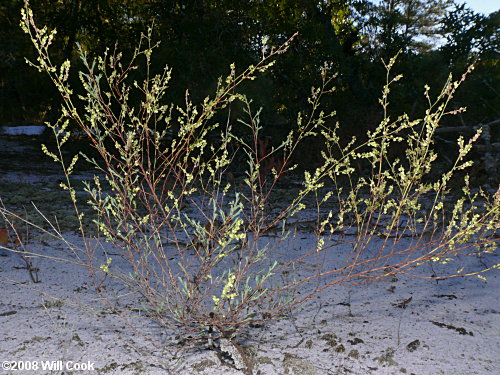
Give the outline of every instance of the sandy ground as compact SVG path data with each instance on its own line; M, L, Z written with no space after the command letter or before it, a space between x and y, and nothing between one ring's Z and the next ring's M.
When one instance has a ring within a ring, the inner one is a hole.
M254 365L254 374L405 374L426 375L443 374L460 375L500 373L500 280L497 273L490 273L486 282L473 278L458 278L436 281L397 276L361 286L337 286L308 301L301 309L279 320L243 333L239 340ZM39 271L40 283L33 284L19 255L3 251L0 261L0 322L1 326L0 359L4 361L32 361L40 366L48 361L62 361L62 366L91 363L93 371L3 370L0 374L78 374L242 374L228 363L222 362L214 351L200 347L180 352L175 330L159 326L147 317L123 309L126 320L112 313L90 286L86 270L70 263L38 258L33 260ZM30 251L46 256L72 259L65 245L43 238L30 245ZM481 258L468 259L479 268L499 262L497 253ZM404 309L395 305L411 298ZM79 242L78 236L67 234L70 241Z
M399 275L361 286L338 286L328 289L305 303L302 308L276 321L242 332L237 341L250 358L256 375L293 374L301 375L340 374L358 375L381 374L449 375L500 374L500 278L497 272L487 274L487 282L474 278L456 278L437 281L412 278ZM227 361L221 361L214 351L201 347L181 350L179 332L172 328L161 326L146 316L129 310L126 297L119 301L121 315L112 312L91 286L86 269L68 262L58 262L49 258L73 259L66 245L43 236L32 235L27 250L48 258L34 258L33 263L39 270L40 283L33 283L19 255L0 249L0 361L17 368L0 370L0 374L200 374L218 375L243 374ZM42 204L41 210L56 210L54 203L61 196L56 193L58 174L56 166L40 157L37 142L17 141L0 137L0 196L18 207L28 197ZM477 270L500 263L498 253L458 260ZM423 272L455 272L460 262L447 265L423 265ZM311 241L306 232L297 244L285 243L276 255L282 259L291 253L287 247L302 248L300 241ZM36 167L18 156L36 155ZM338 259L333 255L325 258L326 265L333 268ZM81 243L81 238L68 232L65 236L74 243ZM68 218L63 208L56 212L62 223ZM118 295L127 293L123 287L115 285L114 293Z

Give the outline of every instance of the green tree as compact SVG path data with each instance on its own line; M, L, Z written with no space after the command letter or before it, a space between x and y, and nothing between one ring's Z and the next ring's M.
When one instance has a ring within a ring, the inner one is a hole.
M500 111L498 104L500 97L500 66L498 57L500 45L500 11L492 13L488 16L475 12L464 5L456 4L454 8L443 21L443 32L446 36L447 42L440 50L449 69L457 75L464 71L469 65L474 64L475 68L474 72L457 94L455 101L455 107L467 106L468 110L462 117L462 123L473 125L481 122L485 123L500 118Z
M50 103L50 97L57 95L47 80L43 78L32 69L28 69L24 58L33 56L33 50L29 42L24 36L19 26L20 10L23 4L23 0L5 0L0 3L0 122L36 121L42 119ZM43 6L39 6L39 13L42 20L46 20Z
M36 17L40 22L58 30L59 36L52 47L52 56L56 63L66 59L75 59L74 54L76 43L80 43L83 49L92 54L103 51L107 46L112 48L118 40L123 50L132 49L131 43L139 38L140 32L149 21L141 12L145 3L137 0L66 0L62 1L42 0L32 0L31 5ZM24 0L6 0L1 2L0 9L0 120L16 122L21 121L43 121L47 114L59 107L57 94L47 82L26 65L25 58L32 56L33 52L27 40L23 36L19 27L20 13Z
M492 13L488 16L476 12L462 4L455 4L453 10L449 12L443 20L442 33L445 35L447 42L441 49L448 59L451 64L457 63L461 60L465 60L471 62L485 55L493 55L498 53L500 42L500 11Z
M309 95L309 86L317 84L319 67L326 61L331 62L334 70L339 71L339 78L336 83L340 92L349 87L352 73L354 54L359 40L358 31L354 24L353 7L354 1L333 1L329 0L318 1L281 0L279 1L259 2L255 8L253 17L258 28L256 35L260 40L259 48L266 48L265 42L269 45L279 44L298 31L298 36L292 47L284 57L279 60L275 68L272 72L273 91L272 92L274 109L288 121L293 121L298 109L300 109L304 99Z
M441 22L451 4L450 0L381 0L377 2L365 2L364 18L362 22L365 51L373 58L381 57L387 59L393 56L400 50L406 53L421 53L426 52L436 46L436 42L439 37L439 30Z

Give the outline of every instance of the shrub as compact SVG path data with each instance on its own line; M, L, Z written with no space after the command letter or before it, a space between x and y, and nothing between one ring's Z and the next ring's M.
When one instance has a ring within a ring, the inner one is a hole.
M128 79L141 58L150 66L154 47L150 42L150 34L144 35L130 62L124 63L119 52L110 50L93 62L81 49L79 54L87 71L78 73L85 93L77 96L67 82L70 72L70 62L66 60L59 68L51 64L48 51L56 32L37 27L29 7L23 10L22 27L30 37L40 56L33 66L49 75L64 100L60 120L49 125L57 141L57 149L52 151L43 146L44 152L62 166L66 179L61 185L70 194L85 245L82 249L90 272L99 293L104 293L102 286L111 277L116 277L138 295L138 306L146 309L161 322L178 325L204 341L220 338L238 347L233 339L240 329L258 321L274 319L327 287L342 284L359 284L399 273L412 274L414 268L428 262L448 262L462 254L480 254L494 251L497 241L495 235L499 222L500 190L494 195L481 191L472 193L466 177L452 204L448 185L454 173L471 165L466 157L479 132L470 140L459 139L460 152L454 166L434 181L427 181L437 155L432 150L434 133L442 117L448 114L446 107L465 75L457 83L450 79L435 101L424 91L430 107L423 119L410 120L406 114L392 120L388 114L390 87L402 77L390 75L395 58L387 64L387 81L380 101L385 113L384 119L362 145L354 138L344 145L336 134L338 127L328 129L324 120L332 115L319 110L321 97L330 91L331 76L327 64L321 69L322 85L312 89L309 114L299 114L296 127L280 145L271 148L260 135L259 111L254 112L250 100L236 91L242 82L253 79L272 65L276 57L287 50L290 41L273 50L258 63L238 74L234 65L227 77L219 80L215 95L196 105L190 101L188 91L184 108L162 103L172 72L167 68L155 76L147 69L143 83ZM290 189L290 182L300 177L293 174L292 154L306 137L322 137L325 145L322 166L304 172L299 189ZM67 161L61 150L70 136L69 123L75 123L96 150L98 158L80 154ZM96 169L93 181L86 184L85 193L91 210L83 213L77 192L72 185L72 171L80 158ZM295 243L299 215L313 215L312 226L306 229L314 235L307 248L279 255L284 245ZM245 107L247 118L238 122L248 133L236 136L231 121L221 124L213 121L215 114L228 109L238 100ZM105 241L117 248L124 263L98 253L98 244ZM499 265L481 270L465 270L459 265L458 272L440 277L478 275ZM406 152L404 161L389 157L393 145L404 145ZM82 223L83 215L92 215L97 231L89 232ZM368 175L359 174L353 165L361 160L369 167ZM131 95L141 95L142 99L136 108L128 103ZM238 151L245 156L245 166L235 162ZM339 260L332 267L334 255Z

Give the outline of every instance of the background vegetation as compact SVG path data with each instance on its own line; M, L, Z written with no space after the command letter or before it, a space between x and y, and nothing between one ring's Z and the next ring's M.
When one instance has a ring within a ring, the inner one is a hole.
M340 123L339 135L344 141L354 135L361 138L376 127L384 115L378 101L381 87L385 84L386 72L381 60L387 61L401 50L394 71L405 77L392 92L391 115L424 116L427 105L423 95L425 83L431 87L430 95L438 95L451 72L458 79L472 63L476 68L452 99L450 110L467 107L467 111L444 119L442 125L471 127L470 131L461 134L472 136L474 126L499 119L500 77L498 54L500 11L484 16L452 0L328 0L314 1L292 0L255 1L209 0L180 1L140 0L33 0L31 5L38 22L59 31L50 57L56 66L69 58L74 69L69 81L74 87L78 80L77 71L84 69L78 55L78 44L91 60L108 49L123 52L125 61L133 55L135 43L150 25L154 24L153 41L161 41L151 68L152 72L159 72L166 65L172 69L172 80L164 98L164 102L184 106L187 88L192 102L198 102L215 91L218 77L226 75L230 64L234 63L238 72L260 60L263 54L298 33L291 47L268 72L240 87L242 93L253 99L255 108L261 107L262 136L270 138L270 147L278 145L291 130L297 128L297 112L308 112L307 101L311 87L319 85L319 69L327 60L337 75L332 84L336 91L322 100L322 109L336 111L336 116L328 119L328 127ZM25 58L34 59L34 51L18 25L23 0L5 0L0 7L0 124L13 124L53 122L59 117L61 99L49 80L25 63ZM300 152L302 165L318 165L324 145L315 139L302 143ZM439 162L448 163L459 153L454 141L458 134L440 135L435 141L442 141ZM483 151L471 155L477 161L472 181L474 185L487 183L485 171L492 168L481 161ZM230 114L233 121L242 117L243 108L233 104ZM131 77L140 80L145 74L147 67L141 63ZM499 143L499 125L491 128L491 143ZM226 121L228 114L222 111L214 121ZM241 126L235 125L235 132L244 131ZM140 98L130 97L131 105ZM488 181L494 188L497 182Z
M279 45L298 31L299 35L292 47L271 71L244 89L263 106L262 120L268 134L287 132L294 122L297 111L302 109L312 86L318 84L318 69L324 61L331 61L338 74L335 84L337 91L330 99L344 128L360 133L376 124L381 117L377 99L385 79L385 71L379 59L387 59L402 51L396 70L405 76L405 84L395 98L398 109L416 115L425 108L426 103L417 101L426 82L432 87L442 87L449 73L462 74L470 63L476 62L476 70L455 98L454 107L469 106L469 112L452 120L471 126L500 118L498 103L499 96L498 31L500 12L484 16L450 0L386 0L380 1L358 0L324 0L320 1L286 0L257 1L209 0L182 1L178 0L37 0L30 3L39 22L58 30L58 54L52 56L56 63L69 59L78 65L77 42L93 57L108 48L113 49L116 43L122 52L133 54L134 43L150 24L155 24L155 39L162 41L156 62L160 68L165 64L172 68L175 81L169 91L169 100L183 102L185 91L188 87L195 102L212 92L219 76L226 74L229 64L234 62L240 69L258 61L267 45ZM22 0L4 0L0 6L0 122L27 122L53 120L59 107L59 97L46 78L27 66L24 59L34 55L29 41L22 34L19 23Z

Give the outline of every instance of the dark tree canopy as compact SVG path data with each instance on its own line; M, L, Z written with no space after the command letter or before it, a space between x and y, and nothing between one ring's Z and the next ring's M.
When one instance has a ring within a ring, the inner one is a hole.
M264 107L263 115L270 132L282 125L292 126L297 112L303 110L312 85L319 84L319 68L327 60L338 73L335 93L325 105L338 111L338 116L355 131L371 126L379 112L377 101L385 75L381 59L387 60L400 52L397 70L406 76L405 85L393 96L400 109L412 112L422 110L421 95L425 82L432 87L440 86L450 71L457 75L462 74L468 64L477 63L476 72L457 99L457 105L469 105L469 118L484 121L498 118L498 73L499 12L486 16L448 0L322 0L314 1L292 0L248 1L226 0L30 0L38 22L58 29L58 38L53 55L56 60L72 59L73 65L78 65L76 50L77 43L92 56L117 46L126 55L131 52L147 27L154 24L155 39L161 42L154 60L158 69L166 63L174 70L169 100L182 102L187 87L196 100L212 93L216 86L218 77L227 73L232 62L240 69L258 60L262 53L298 33L289 51L281 57L271 72L244 88L258 106ZM4 0L0 6L0 120L4 122L35 121L47 120L58 107L57 95L43 77L26 65L24 59L33 55L30 44L18 26L23 0Z

